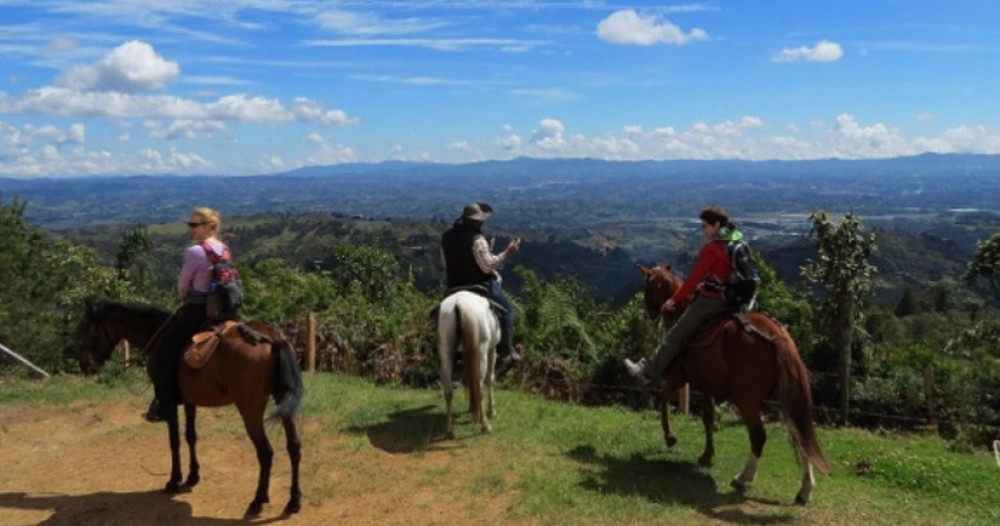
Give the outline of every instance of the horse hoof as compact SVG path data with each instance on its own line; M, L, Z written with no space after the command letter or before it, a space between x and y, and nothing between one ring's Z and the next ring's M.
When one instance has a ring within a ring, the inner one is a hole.
M744 492L747 488L748 484L744 482L737 477L732 480L730 484L732 488L733 488L738 492Z
M800 505L804 505L808 504L809 499L808 497L804 497L800 492L798 495L797 493L795 500L795 504Z
M196 475L189 475L189 476L185 482L184 481L184 486L189 488L197 485L200 481L200 476Z
M481 431L483 435L484 434L491 434L492 432L492 428L488 426L484 426Z
M262 513L263 503L254 501L249 506L245 514L244 513L244 518L253 518L258 516Z
M293 500L288 502L288 503L284 509L283 514L286 515L291 515L299 512L301 508L299 500Z
M665 438L665 440L667 447L672 448L677 443L677 439L676 436L670 435Z
M704 467L711 467L713 463L712 456L703 455L698 458L698 465Z
M165 485L164 491L169 494L176 494L185 492L190 490L183 485L178 482L180 481L171 480Z
M445 433L445 439L449 440L453 440L455 439L455 435L454 431L450 430Z

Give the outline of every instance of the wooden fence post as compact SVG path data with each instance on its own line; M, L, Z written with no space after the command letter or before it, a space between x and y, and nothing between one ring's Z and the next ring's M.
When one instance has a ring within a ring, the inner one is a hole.
M306 371L315 371L316 363L316 318L314 313L310 312L308 316L307 329L307 343L306 341L307 358Z
M131 357L130 349L130 345L128 341L122 340L122 344L124 356L124 369L128 369L130 365Z
M677 390L678 404L678 411L682 414L686 415L690 414L690 384L685 384L685 386Z

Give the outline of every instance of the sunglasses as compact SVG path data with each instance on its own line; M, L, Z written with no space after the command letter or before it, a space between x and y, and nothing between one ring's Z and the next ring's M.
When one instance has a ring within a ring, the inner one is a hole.
M196 228L204 225L208 223L202 222L188 222L187 225L190 228Z

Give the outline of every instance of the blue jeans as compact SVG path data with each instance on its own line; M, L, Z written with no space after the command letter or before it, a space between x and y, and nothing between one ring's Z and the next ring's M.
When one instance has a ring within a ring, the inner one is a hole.
M492 281L490 284L490 292L491 298L506 309L506 313L500 321L501 327L503 331L509 331L513 329L514 323L514 309L498 281Z

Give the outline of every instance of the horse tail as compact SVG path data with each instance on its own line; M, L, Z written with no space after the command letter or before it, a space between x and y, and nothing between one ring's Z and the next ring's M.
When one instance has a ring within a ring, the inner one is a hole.
M284 419L292 417L297 411L304 397L304 388L302 372L294 353L288 341L284 339L280 339L271 343L271 351L276 363L274 371L274 395L277 406L274 412L267 420Z
M469 396L470 412L479 419L482 405L482 373L480 365L482 358L480 354L480 333L475 316L471 316L467 313L463 316L462 312L463 302L458 302L455 307L456 325L459 329L462 348L463 376L466 380Z
M782 415L795 443L804 456L804 460L809 462L824 474L829 474L829 469L817 439L813 418L813 404L809 372L801 358L794 342L784 328L780 328L774 339L777 352L779 374L778 378L782 409Z

